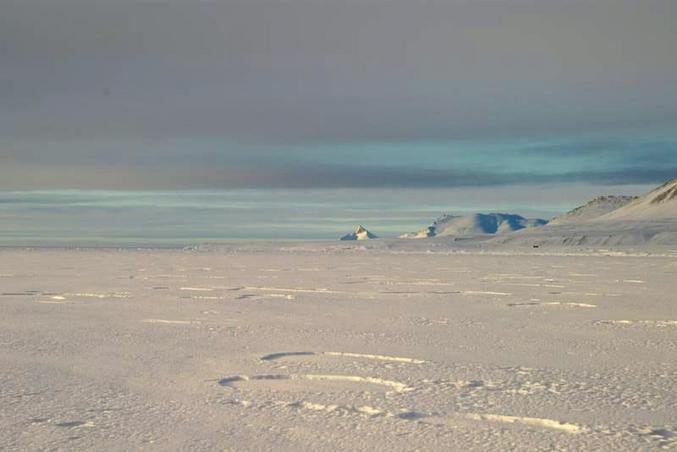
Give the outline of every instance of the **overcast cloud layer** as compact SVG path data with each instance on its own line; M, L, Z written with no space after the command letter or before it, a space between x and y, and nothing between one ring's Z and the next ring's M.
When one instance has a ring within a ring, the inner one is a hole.
M118 0L1 0L0 13L0 188L164 188L447 187L559 182L588 182L600 184L650 184L677 175L677 3L672 0L361 0L244 0L240 1Z

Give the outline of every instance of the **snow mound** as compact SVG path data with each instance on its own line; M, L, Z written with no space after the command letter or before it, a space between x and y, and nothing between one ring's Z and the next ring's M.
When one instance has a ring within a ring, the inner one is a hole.
M355 232L350 233L341 237L340 240L344 241L365 240L374 239L379 238L373 234L364 227L360 225Z
M462 216L444 215L436 220L433 224L417 232L404 234L399 238L418 238L435 237L456 236L454 237L500 234L545 225L547 221L540 219L528 219L516 214L498 213L490 213L488 214L477 214L466 216Z

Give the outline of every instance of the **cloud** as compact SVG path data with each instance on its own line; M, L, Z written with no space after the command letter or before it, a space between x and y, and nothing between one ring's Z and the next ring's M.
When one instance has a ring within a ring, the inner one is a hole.
M176 0L4 0L0 22L0 187L167 188L218 187L427 187L490 186L553 181L608 183L658 182L673 171L677 128L677 9L673 0L531 0L362 0L234 0L189 2Z
M575 1L542 0L476 1L458 0L413 2L409 0L239 0L185 2L176 0L5 0L0 18L0 89L0 134L5 137L43 137L45 141L79 138L106 139L139 139L215 135L244 142L290 143L469 138L623 128L640 125L674 124L677 117L677 58L673 49L677 46L677 11L672 0L621 0Z
M619 161L612 165L598 165L599 169L591 170L582 165L561 171L556 171L556 162L551 162L551 167L543 170L533 166L522 169L513 161L520 161L519 152L500 155L500 161L505 162L505 170L482 169L468 160L462 165L434 168L427 161L425 166L393 166L373 164L323 162L302 160L266 159L256 156L232 158L219 154L196 156L189 162L190 154L183 155L179 160L154 158L113 161L102 164L99 159L86 163L76 160L50 164L18 163L3 165L0 172L6 188L51 188L154 189L225 189L248 188L288 189L327 188L427 188L492 187L513 185L579 183L600 185L654 184L677 176L677 167L670 155L660 153L662 159L649 161L650 165L636 166L637 159L626 162Z

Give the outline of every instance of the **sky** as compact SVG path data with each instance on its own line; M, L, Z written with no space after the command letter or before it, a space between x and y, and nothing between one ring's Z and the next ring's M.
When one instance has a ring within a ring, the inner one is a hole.
M581 187L651 186L677 175L677 1L661 0L0 0L0 190L90 189L117 190L248 189L399 189L480 190L498 188L522 196L537 187L555 185L573 196L581 196Z

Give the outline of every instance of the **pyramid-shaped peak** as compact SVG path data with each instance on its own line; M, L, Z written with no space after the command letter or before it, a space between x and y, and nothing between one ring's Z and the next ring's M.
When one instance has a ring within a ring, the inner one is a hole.
M343 236L339 240L363 240L374 239L378 237L373 234L361 225L355 230L356 231Z

